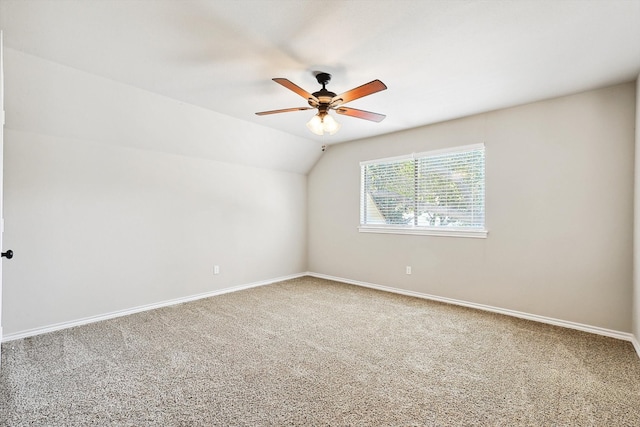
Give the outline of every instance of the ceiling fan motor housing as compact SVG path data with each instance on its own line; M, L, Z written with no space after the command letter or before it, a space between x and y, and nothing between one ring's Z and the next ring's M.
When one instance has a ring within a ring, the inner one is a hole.
M331 79L331 75L327 73L321 72L316 75L317 82L322 85L322 89L312 94L319 102L319 104L314 101L316 100L309 100L309 105L313 106L318 108L320 113L326 113L328 110L330 105L336 94L326 89L326 85L328 84Z

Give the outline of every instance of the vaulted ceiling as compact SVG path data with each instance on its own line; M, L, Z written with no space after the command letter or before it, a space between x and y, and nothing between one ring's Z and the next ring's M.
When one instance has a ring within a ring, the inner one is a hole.
M640 0L603 0L581 1L535 0L506 1L348 0L333 1L245 0L84 0L35 1L31 0L0 0L0 27L4 32L6 47L233 117L315 141L330 144L383 134L483 112L633 80L640 72ZM348 106L387 114L381 124L337 115L343 129L333 136L315 136L304 125L314 113L310 110L258 117L254 112L307 105L305 100L270 79L283 76L312 93L320 88L313 75L317 70L333 74L328 88L337 94L375 79L381 79L389 89L352 102Z

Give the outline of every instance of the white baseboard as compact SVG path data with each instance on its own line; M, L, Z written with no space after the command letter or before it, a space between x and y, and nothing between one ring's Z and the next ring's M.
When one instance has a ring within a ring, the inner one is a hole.
M2 342L6 342L38 335L55 331L115 318L164 307L197 300L210 297L243 290L301 277L308 275L306 272L292 275L275 278L243 285L240 285L213 291L159 302L116 311L99 315L45 326L8 334L7 336L2 336Z
M1 342L6 342L78 326L178 304L266 285L305 276L309 276L360 286L388 292L457 305L529 320L606 336L631 342L640 358L640 342L633 334L542 316L470 302L411 291L333 276L311 272L305 272L227 288L136 307L70 321L45 326L8 334L4 337L0 326L0 334Z
M461 306L472 308L505 315L534 321L577 330L614 338L632 342L640 358L640 344L631 333L627 333L589 325L542 316L481 304L454 299L427 294L365 282L310 272L309 276L370 288L383 291L426 299Z

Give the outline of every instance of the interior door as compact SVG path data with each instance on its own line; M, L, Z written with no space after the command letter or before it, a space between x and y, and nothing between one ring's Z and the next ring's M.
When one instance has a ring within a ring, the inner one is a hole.
M2 211L3 191L3 153L4 149L3 140L3 133L5 120L4 107L4 87L3 64L3 35L1 30L0 32L0 248L2 248L2 234L4 230L4 220ZM0 344L2 341L2 266L2 262L0 262ZM1 363L1 356L0 358L0 365Z

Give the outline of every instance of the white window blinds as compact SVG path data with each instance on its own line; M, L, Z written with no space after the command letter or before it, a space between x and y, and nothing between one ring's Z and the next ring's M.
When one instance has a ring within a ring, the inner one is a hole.
M471 237L486 237L484 207L485 185L485 168L484 145L480 144L393 158L370 161L361 163L361 210L360 231L399 232L409 230L417 234L443 234L427 232L431 230L443 230L454 231L454 236L456 230L468 231ZM480 231L482 235L475 235L473 231Z

